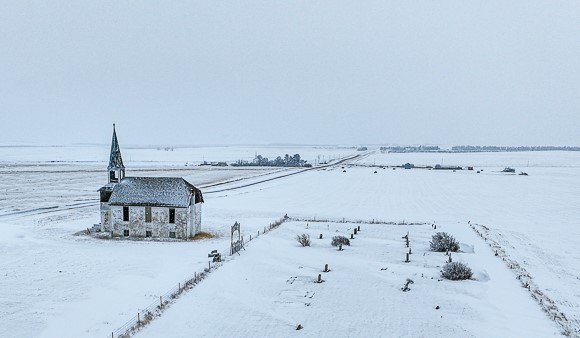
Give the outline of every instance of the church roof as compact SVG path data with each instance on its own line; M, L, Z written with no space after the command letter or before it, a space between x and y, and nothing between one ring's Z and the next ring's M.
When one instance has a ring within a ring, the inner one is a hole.
M203 202L203 197L200 190L182 178L168 177L126 177L113 187L112 194L108 204L113 205L152 206L179 207L188 207L190 199L195 195L195 203L199 203Z
M115 129L115 125L113 123L113 132L111 148L109 165L108 166L108 170L110 170L114 168L117 169L123 169L125 168L123 164L122 158L118 141Z

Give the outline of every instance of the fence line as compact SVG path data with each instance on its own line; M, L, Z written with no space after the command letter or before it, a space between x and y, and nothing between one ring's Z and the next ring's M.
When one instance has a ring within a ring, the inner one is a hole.
M518 279L523 287L528 290L532 298L539 304L541 308L548 316L552 320L561 327L563 335L569 337L580 337L580 322L575 318L568 319L564 313L559 310L555 301L545 294L535 282L533 278L524 267L523 267L514 259L512 259L499 242L501 239L501 235L490 230L490 228L484 225L473 223L469 223L470 228L487 243L491 249L495 251L495 256L504 261L506 266L516 275L516 279Z
M346 217L338 218L324 218L326 217L318 218L316 216L304 217L296 217L288 217L288 220L294 221L307 222L314 222L337 223L343 223L366 224L376 224L399 225L419 225L432 224L429 222L410 222L403 220L398 222L390 221L383 220L374 218L370 220L354 219L344 218Z
M159 297L159 300L157 300L144 309L138 311L136 316L133 317L120 327L111 333L111 338L126 338L130 337L147 325L153 320L161 315L163 311L169 307L172 303L184 293L194 287L206 278L208 274L222 266L224 262L215 262L217 263L208 262L208 266L199 272L195 272L194 275L179 282L178 285ZM264 228L262 234L265 234L277 228L286 221L290 219L287 215L270 224ZM250 234L250 239L244 243L251 241L252 237ZM258 231L258 235L254 239L260 236L260 231Z
M159 299L144 309L138 311L137 315L130 319L123 325L111 333L111 338L125 338L130 337L157 317L177 299L185 292L191 289L208 276L208 274L222 266L221 262L214 263L213 265L209 262L208 267L203 269L203 271L197 272L190 278L181 281L178 285L159 297Z
M261 233L259 229L256 235L253 238L251 233L246 241L242 235L242 238L244 245L255 239L261 235L259 234L265 234L277 228L285 222L293 219L291 218L286 215L285 216L276 221L271 223L267 226L266 225Z

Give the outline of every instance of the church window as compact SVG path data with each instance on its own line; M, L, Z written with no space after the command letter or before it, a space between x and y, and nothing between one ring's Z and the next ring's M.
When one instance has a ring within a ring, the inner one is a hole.
M151 207L145 207L145 222L149 223L150 221L151 223Z
M175 223L175 210L174 208L170 208L169 211L169 223Z

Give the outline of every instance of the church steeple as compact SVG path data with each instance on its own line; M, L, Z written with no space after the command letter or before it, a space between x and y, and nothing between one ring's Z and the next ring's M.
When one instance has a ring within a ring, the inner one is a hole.
M125 177L125 168L123 164L122 158L118 141L115 128L115 124L113 124L113 132L111 148L110 157L108 168L109 176L109 183L117 183Z

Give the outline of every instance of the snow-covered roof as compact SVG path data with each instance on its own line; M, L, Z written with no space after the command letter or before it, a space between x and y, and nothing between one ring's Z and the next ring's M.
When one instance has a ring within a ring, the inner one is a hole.
M113 169L111 168L123 169L125 168L123 164L122 158L118 141L115 129L115 125L113 125L113 132L111 148L109 165L108 166L108 170Z
M111 205L127 205L150 206L183 207L187 207L191 198L195 197L195 203L200 203L204 201L200 190L182 178L166 177L126 177L115 185L109 203Z
M109 183L102 187L98 190L99 192L102 191L112 191L115 185L115 183Z

